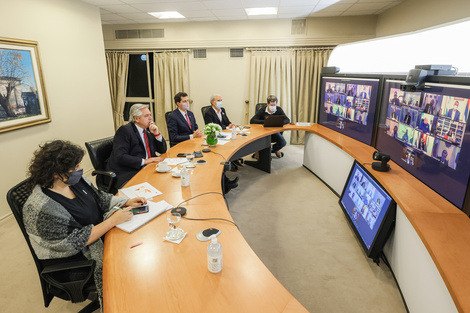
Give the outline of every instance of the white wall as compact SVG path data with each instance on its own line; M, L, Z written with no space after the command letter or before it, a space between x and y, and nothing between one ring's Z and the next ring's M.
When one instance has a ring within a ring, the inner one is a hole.
M377 37L385 36L415 31L451 22L470 17L470 1L466 0L406 0L396 6L379 15L377 22L376 33ZM444 44L438 40L437 44ZM458 47L460 43L455 43ZM422 47L423 51L427 47ZM465 44L464 40L461 44Z
M33 153L41 142L53 139L66 139L83 146L85 141L112 135L114 131L112 117L99 9L79 1L71 0L17 0L13 1L1 0L0 21L1 36L4 37L33 40L38 42L47 96L52 119L51 123L39 125L0 134L0 144L1 148L0 163L1 176L0 183L0 218L11 213L6 201L6 193L11 187L25 178L27 166ZM85 171L90 171L92 167L89 159L86 155L82 164Z

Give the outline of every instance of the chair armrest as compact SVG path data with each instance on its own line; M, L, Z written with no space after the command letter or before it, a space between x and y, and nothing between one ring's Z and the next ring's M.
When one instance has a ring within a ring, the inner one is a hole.
M85 301L88 295L84 293L84 288L93 277L94 270L96 264L94 260L86 260L82 261L71 262L49 266L47 266L42 270L40 274L41 278L51 285L65 292L69 297L72 303L76 303ZM64 282L60 282L51 275L54 274L75 269L88 269L86 277L80 280L70 281Z
M111 178L115 178L116 176L116 174L114 172L110 171L99 170L95 170L92 172L92 176L99 175L103 175L107 176Z

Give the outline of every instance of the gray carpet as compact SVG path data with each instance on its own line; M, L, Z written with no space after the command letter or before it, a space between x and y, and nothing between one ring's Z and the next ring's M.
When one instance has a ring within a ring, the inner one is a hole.
M246 165L235 172L227 173L230 178L239 177L239 187L230 191L227 195L230 212L245 238L258 256L283 285L311 312L349 312L354 313L375 312L394 313L407 312L395 281L388 267L382 261L378 267L372 260L367 258L355 236L338 204L338 197L314 175L302 166L303 160L303 146L289 145L283 149L285 156L280 159L273 157L271 175Z

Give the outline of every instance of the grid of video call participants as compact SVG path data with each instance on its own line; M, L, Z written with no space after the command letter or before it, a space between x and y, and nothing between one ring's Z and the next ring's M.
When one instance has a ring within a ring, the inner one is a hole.
M418 154L424 154L437 160L442 164L455 170L456 168L464 134L470 105L469 99L421 92L406 92L396 88L391 88L386 121L386 133L405 144L402 154L402 160L412 166L417 167Z
M369 109L371 90L371 86L367 85L347 84L343 83L327 82L326 87L325 100L324 104L325 112L338 117L337 124L337 128L344 129L344 119L352 121L360 124L367 125L367 118Z
M385 198L379 193L375 187L360 171L356 169L353 182L350 186L348 195L354 203L355 207L352 213L352 219L357 226L360 217L362 217L370 228L372 230L382 209Z

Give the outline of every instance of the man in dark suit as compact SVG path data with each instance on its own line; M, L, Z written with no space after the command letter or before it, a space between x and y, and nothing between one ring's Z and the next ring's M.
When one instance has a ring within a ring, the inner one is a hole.
M284 116L284 124L290 123L289 118L285 114L281 107L277 106L278 101L276 96L270 95L267 99L267 107L261 109L257 111L250 121L251 124L264 124L264 119L269 115L279 115ZM272 135L271 136L271 142L275 143L272 148L272 152L275 153L278 158L284 157L284 153L280 151L286 144L285 140L281 133L277 133Z
M132 106L129 113L130 119L129 123L120 127L116 132L113 143L113 150L107 164L108 169L116 173L117 177L116 187L120 188L140 170L144 165L162 161L163 159L157 156L156 151L160 154L165 153L167 149L166 141L160 133L157 126L153 122L150 110L147 105L138 103Z
M190 139L202 137L202 132L198 128L194 115L189 109L189 101L187 93L183 92L180 92L175 95L174 100L177 107L168 117L167 122L168 129L169 133L170 141L171 142L176 144Z
M447 112L447 117L451 118L454 121L460 121L460 111L458 109L459 105L459 101L455 101L454 106L455 107Z
M210 101L212 107L207 110L203 118L206 124L211 123L219 124L223 128L221 129L231 128L235 126L235 124L231 123L227 115L226 114L225 110L222 106L222 97L217 94L212 94Z

